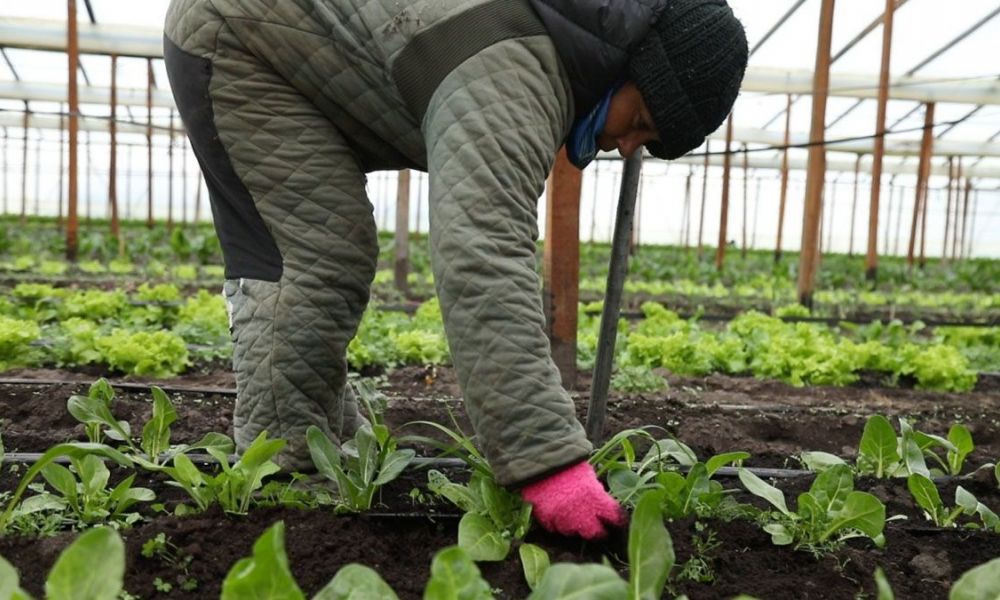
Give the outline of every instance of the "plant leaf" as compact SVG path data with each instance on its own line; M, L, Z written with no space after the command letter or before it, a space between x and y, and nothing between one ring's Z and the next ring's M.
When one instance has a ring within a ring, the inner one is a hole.
M398 596L376 571L366 566L352 563L341 568L330 582L314 596L312 600L398 600Z
M962 575L950 590L949 600L995 600L1000 597L1000 557L973 568Z
M546 551L537 545L526 543L519 546L519 554L521 561L525 579L530 589L534 590L538 585L550 565L550 559Z
M884 572L881 567L877 567L875 573L875 578L877 590L877 600L895 600L894 593Z
M853 476L850 467L845 464L835 466L819 474L810 487L810 492L819 504L823 514L832 513L841 510L848 495L854 488Z
M51 600L77 600L83 598L90 600L115 600L122 589L125 567L125 547L117 532L107 527L98 527L84 533L60 554L45 583L46 599Z
M621 600L629 597L629 586L611 567L601 564L581 564L557 563L548 569L537 587L528 598L528 600Z
M761 498L767 501L788 517L794 515L788 510L783 493L778 489L765 482L750 471L742 468L738 471L739 478L748 491Z
M859 463L862 458L875 468L875 477L882 478L887 476L894 464L899 462L900 458L897 448L897 438L894 430L888 419L880 415L872 415L866 422L859 447Z
M254 544L252 556L240 560L232 567L222 585L221 600L305 600L304 595L295 581L290 570L284 544L284 521L278 521L261 535Z
M957 451L948 453L948 459L951 475L956 475L960 474L966 457L975 449L971 433L965 426L956 423L951 426L948 435L948 439L955 447Z
M669 571L673 566L675 558L672 540L663 522L662 505L665 493L656 489L646 492L640 497L630 523L628 549L630 570L629 587L629 598L633 600L656 600L662 595Z
M450 546L438 552L433 559L431 567L431 576L425 588L423 600L489 600L493 598L489 584L482 578L478 568L470 557L460 548L456 546Z
M709 478L723 466L750 458L750 453L740 451L738 452L730 452L717 455L710 458L705 464Z
M339 451L328 437L315 425L311 425L307 430L306 436L307 442L313 462L319 472L325 477L333 481L337 481L337 475L335 467L341 467L341 459Z
M504 537L489 518L475 513L466 513L459 522L458 545L468 556L472 561L499 561L506 558L510 550L510 541Z
M161 454L169 447L170 435L170 425L176 421L177 415L176 410L163 390L153 385L151 389L153 400L152 416L149 421L143 426L141 442L141 446L150 461L158 462Z
M934 483L927 477L923 475L914 473L910 475L907 480L907 486L918 505L923 509L936 524L941 525L940 521L944 512L944 507L938 490Z
M392 481L401 474L414 458L416 452L412 449L403 449L395 451L389 455L383 463L375 480L374 484L378 486L384 485Z
M0 599L7 600L30 600L30 596L19 587L19 580L18 573L14 567L0 556Z
M885 525L885 506L874 496L866 492L852 491L847 495L843 508L834 515L831 523L827 528L822 537L823 541L833 534L843 529L856 529L874 540L883 533Z
M834 466L847 463L840 457L830 453L815 451L817 452L804 452L800 453L799 458L803 465L809 470L817 472L822 472Z

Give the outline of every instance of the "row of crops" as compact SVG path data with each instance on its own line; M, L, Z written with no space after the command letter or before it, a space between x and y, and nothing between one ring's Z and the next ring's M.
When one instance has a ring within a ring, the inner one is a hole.
M472 440L460 431L429 422L414 422L402 428L408 433L398 437L384 423L385 400L367 380L359 383L357 391L370 420L341 453L316 427L307 437L319 479L300 487L273 460L286 441L261 435L238 459L232 460L233 443L224 433L210 432L194 443L176 443L171 434L178 412L165 392L153 387L150 419L135 428L117 416L114 390L101 379L85 395L69 397L67 410L83 427L87 441L62 443L51 447L23 472L14 492L0 492L0 535L48 536L67 530L88 530L64 550L44 584L48 598L119 598L125 567L125 549L119 535L159 512L189 516L217 509L234 516L277 505L346 514L378 512L382 492L412 465L416 452L403 446L435 447L464 466L456 478L431 465L424 481L408 493L414 504L439 515L455 514L459 519L453 545L435 552L423 598L493 598L493 591L475 566L517 559L531 598L658 598L666 591L673 597L688 585L709 583L721 542L708 540L735 523L748 523L767 534L773 544L820 558L850 545L886 550L916 522L939 531L959 529L984 535L1000 535L1000 506L987 506L1000 497L1000 464L969 464L976 446L969 428L956 423L945 432L922 432L901 418L897 428L883 415L868 417L853 460L822 452L800 452L795 458L808 472L795 480L772 484L743 464L752 460L750 453L737 450L701 458L683 441L644 428L618 432L590 457L614 497L632 511L626 555L620 563L555 563L543 547L528 541L531 508L517 493L500 486ZM230 567L221 585L221 598L303 598L284 550L284 529L279 521L255 542L252 555ZM314 598L396 598L394 590L370 567L352 564L342 568ZM204 583L191 576L191 559L166 536L160 534L141 541L141 556L170 563L175 577L161 581L160 591L196 591ZM1000 589L1000 564L995 560L967 572L950 589L955 600L993 598ZM678 557L667 525L694 521L705 544L697 551ZM0 559L3 597L26 598L12 566ZM881 598L893 598L890 581L878 570L870 574ZM886 488L899 488L905 496L884 502ZM158 493L145 482L180 494Z
M615 386L622 391L655 391L663 388L665 380L653 370L662 368L676 374L697 376L718 373L778 379L796 385L850 385L866 372L882 375L888 383L913 382L918 388L961 392L974 388L978 372L1000 371L1000 328L940 327L928 332L921 324L875 323L865 326L791 322L750 310L721 326L706 325L695 318L684 319L657 303L645 303L641 321L621 320ZM124 374L163 377L184 373L192 365L229 356L228 319L222 296L202 290L184 297L174 284L140 285L135 291L58 288L51 285L21 283L13 288L10 297L0 302L0 368L32 366L78 367L96 364ZM422 304L413 315L371 307L363 318L357 337L349 344L348 359L353 368L447 364L449 355L438 304L434 300ZM584 369L593 367L601 303L582 306L579 329L578 362Z

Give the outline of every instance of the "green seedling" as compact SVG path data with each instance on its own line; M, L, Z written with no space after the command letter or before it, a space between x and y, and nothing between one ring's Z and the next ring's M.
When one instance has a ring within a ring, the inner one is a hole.
M153 386L151 390L153 400L151 418L144 424L138 444L133 438L128 422L116 419L110 409L114 400L114 390L103 377L93 384L86 396L74 395L67 402L68 411L85 426L85 431L89 441L95 443L102 443L107 439L123 443L119 450L131 457L137 465L149 470L160 471L175 455L199 451L207 451L211 448L230 454L235 449L232 440L227 436L214 432L206 434L201 440L194 444L171 445L170 440L171 435L170 426L176 421L177 413L169 398L160 388Z
M125 547L119 535L110 528L98 527L82 534L59 555L45 582L45 592L47 600L77 600L83 598L90 600L117 600L122 592L125 567ZM31 596L20 588L17 572L8 562L0 557L0 598L14 600L31 600Z
M952 587L949 594L949 600L990 600L1000 597L1000 557L973 568L963 574Z
M926 517L940 527L956 527L959 516L979 516L984 528L1000 534L1000 517L993 511L983 504L970 492L960 486L956 487L955 502L956 506L949 509L944 505L937 488L933 481L922 475L914 474L908 478L907 485L914 499L923 510Z
M192 592L198 588L198 580L189 574L189 569L194 557L181 551L177 546L170 542L169 538L162 532L144 542L141 548L141 555L148 559L155 559L177 572L176 580L182 591ZM158 590L167 593L173 588L173 584L166 582L162 582L167 589L160 589L162 586L156 586Z
M132 467L133 461L127 456L115 449L102 444L86 443L66 443L54 446L48 450L26 471L14 493L10 498L3 512L0 516L0 533L5 532L22 496L37 476L41 474L46 467L54 463L61 458L67 458L71 460L79 460L88 455L102 456L124 467Z
M950 474L957 475L962 471L965 459L973 450L974 446L970 432L962 425L956 424L951 427L947 438L917 431L903 418L899 419L900 433L898 437L888 420L879 414L869 418L865 426L859 449L856 467L858 473L879 478L906 477L912 474L920 474L925 476ZM824 467L837 462L831 455L821 453L807 453L803 462L812 462ZM933 470L927 467L928 458L938 465Z
M139 514L127 512L138 502L150 502L156 499L154 492L148 488L134 487L135 473L131 474L114 487L109 489L110 471L101 459L93 453L79 457L70 457L70 469L54 462L44 466L41 471L43 478L57 494L43 494L29 498L19 507L19 512L30 512L44 510L64 511L73 516L74 520L86 524L109 522L130 525L140 518Z
M627 583L610 566L599 564L581 564L559 563L547 568L528 600L547 600L553 598L567 598L653 600L661 597L675 559L671 538L663 522L662 505L664 500L662 490L652 490L644 493L637 503L630 526L628 543L629 577Z
M509 553L513 541L523 539L531 525L531 506L523 501L520 496L498 484L491 474L474 471L467 485L451 482L444 474L432 469L428 473L428 490L446 499L465 512L459 523L458 546L475 561L497 561L505 559Z
M748 491L765 500L778 510L762 512L760 520L776 545L795 544L796 549L808 549L816 552L835 547L850 538L865 537L872 539L879 548L884 544L883 531L886 523L885 506L873 495L853 489L854 482L850 468L845 465L837 465L819 474L808 491L799 495L797 511L788 509L783 493L747 470L740 469L739 478Z
M525 543L520 546L518 550L525 579L530 589L534 590L538 585L547 570L550 566L550 559L545 550L538 546L530 543Z
M267 432L262 432L247 449L235 464L229 465L229 454L216 447L208 447L208 451L221 467L222 471L214 475L201 472L185 454L174 455L173 466L161 469L171 478L168 484L185 490L195 503L197 510L203 511L213 502L218 502L225 512L233 514L247 514L253 493L261 489L265 478L280 471L280 467L271 460L285 445L286 441L281 439L267 440ZM177 509L180 515L191 511L183 505Z

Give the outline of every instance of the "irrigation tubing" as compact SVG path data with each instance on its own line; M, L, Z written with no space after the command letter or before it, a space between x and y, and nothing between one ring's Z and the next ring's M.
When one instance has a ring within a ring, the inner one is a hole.
M818 472L801 469L776 468L760 467L734 467L724 466L715 471L714 475L726 478L733 478L738 477L741 470L750 472L763 479L793 479L809 477L815 477ZM416 457L411 462L407 469L432 468L457 469L466 467L467 463L460 459L454 458L442 458ZM40 453L9 453L5 455L4 461L9 463L32 464L38 461L44 455ZM947 483L953 481L965 481L973 478L979 470L965 475L953 476L947 475L931 477L933 481L940 483ZM205 465L213 465L219 462L209 454L188 454L186 455L194 464ZM678 465L676 471L686 474L690 471L690 466ZM69 464L69 457L59 457L54 461L62 464ZM238 456L230 456L230 465L234 464L238 460ZM106 461L111 459L98 456L101 460Z

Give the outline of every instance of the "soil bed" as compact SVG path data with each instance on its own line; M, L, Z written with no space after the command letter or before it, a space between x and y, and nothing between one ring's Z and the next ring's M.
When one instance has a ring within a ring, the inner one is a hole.
M611 394L605 434L640 426L659 426L693 447L700 457L741 449L751 453L750 466L799 468L792 455L805 450L822 450L853 459L868 415L906 416L921 431L943 435L957 421L969 426L977 447L966 463L975 468L1000 456L1000 386L987 378L974 393L953 394L881 387L876 378L848 388L794 388L778 382L720 376L685 378L669 376L670 390L654 394ZM195 517L179 518L144 510L147 520L123 534L128 546L127 591L140 597L216 598L223 578L238 558L249 555L253 541L276 520L285 520L290 566L307 594L316 592L345 564L358 561L376 569L403 598L420 598L434 552L457 541L457 514L447 506L414 504L408 493L426 482L423 470L410 472L383 490L380 512L419 513L408 517L370 515L338 516L329 508L307 510L259 508L246 517L228 517L216 509ZM966 529L939 530L929 525L910 500L904 482L861 479L856 485L885 501L888 515L903 514L908 520L889 523L884 550L858 539L832 554L819 557L772 544L768 535L752 522L708 522L718 546L710 551L696 551L695 535L706 536L690 520L669 524L680 565L697 553L710 565L713 583L677 582L672 591L696 599L725 598L744 593L767 599L849 598L874 592L873 570L881 565L899 597L946 598L948 588L960 573L1000 554L1000 536ZM84 392L97 373L26 370L5 373L7 377L71 380L55 384L0 384L0 427L7 452L41 452L58 442L84 439L83 429L65 410L68 396ZM384 419L397 434L431 434L429 428L403 428L404 423L420 419L450 425L453 414L465 432L472 432L463 410L455 374L450 368L403 368L386 375L382 387L390 398ZM179 416L171 431L174 442L192 442L210 431L231 432L233 394L170 393ZM18 566L27 591L40 596L44 575L74 534L65 533L46 539L0 538L0 554ZM605 555L622 570L627 554L622 533L601 544L587 544L544 534L536 528L526 540L542 545L556 561L598 561ZM200 582L197 591L157 594L153 580L175 581L179 573L161 562L140 556L142 543L161 532L193 559L189 575ZM480 563L480 569L501 598L524 598L529 594L516 553L502 563ZM112 411L138 431L151 412L148 391L118 390ZM171 385L235 388L232 373L221 370L170 380ZM960 483L994 510L1000 509L1000 489L985 479ZM168 507L184 499L184 493L144 474L135 484L153 488ZM589 377L580 376L573 396L582 419L589 399ZM808 479L777 481L791 501L810 484ZM16 476L6 468L0 476L0 491L14 488ZM940 485L945 504L953 505L956 482ZM722 481L727 489L741 486L730 477ZM742 491L736 498L744 503L756 500Z

